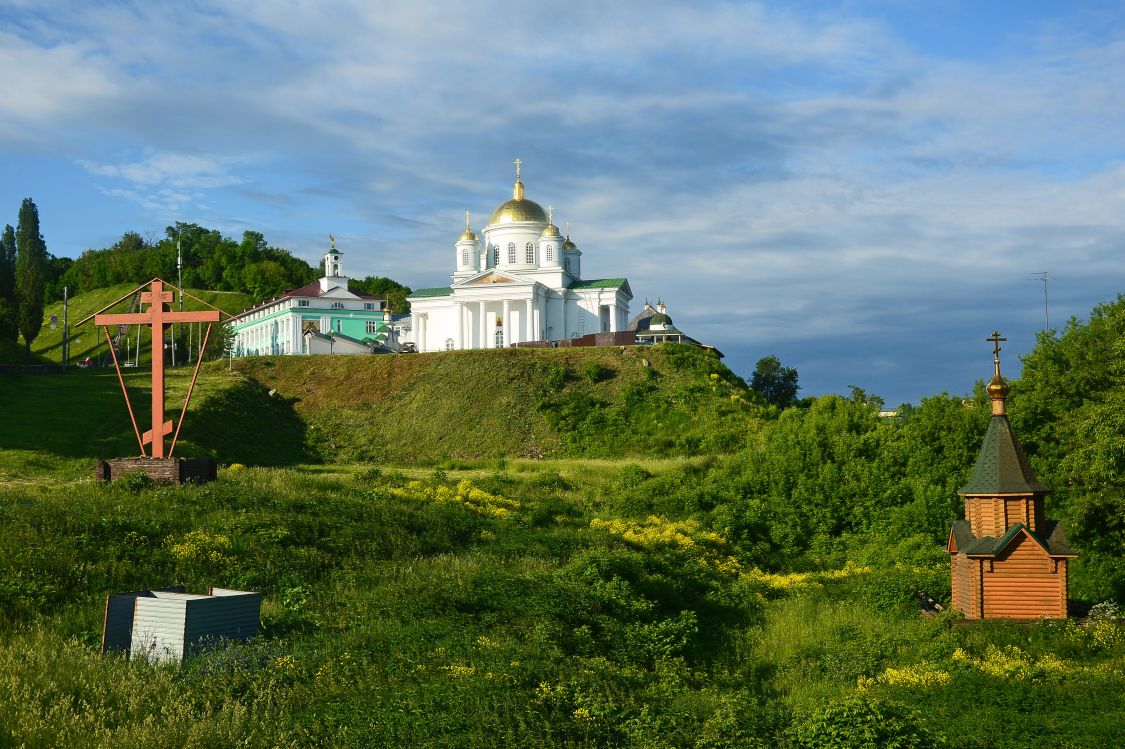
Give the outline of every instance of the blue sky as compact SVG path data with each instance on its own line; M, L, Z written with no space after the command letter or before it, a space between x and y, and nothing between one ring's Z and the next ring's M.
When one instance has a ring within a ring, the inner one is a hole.
M236 237L249 228L314 263L333 232L354 276L387 275L417 288L447 283L466 209L478 227L510 193L514 158L521 157L528 197L555 208L557 223L570 222L587 277L629 277L638 311L645 298L664 298L679 328L722 349L734 371L748 377L758 357L774 353L799 371L803 394L846 392L854 384L897 404L940 392L964 393L991 369L987 335L996 328L1008 336L1006 371L1014 374L1044 323L1043 286L1031 274L1047 270L1052 327L1125 291L1125 11L1119 3L813 2L763 3L663 2L471 3L410 2L80 3L10 0L0 4L0 219L14 224L22 197L36 199L49 251L66 257L111 244L126 230L159 236L175 220L196 222Z

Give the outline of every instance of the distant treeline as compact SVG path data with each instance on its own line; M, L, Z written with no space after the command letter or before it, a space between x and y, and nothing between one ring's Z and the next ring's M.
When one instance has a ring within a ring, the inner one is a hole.
M308 284L322 275L322 267L315 267L284 249L270 246L261 232L245 231L240 242L218 232L192 223L177 222L165 229L165 235L156 241L129 230L111 248L86 250L77 260L53 258L47 286L47 301L61 299L63 286L69 287L71 295L121 283L140 283L157 277L174 282L177 277L177 242L183 255L183 283L184 287L248 293L260 301ZM351 280L350 289L383 296L395 312L410 311L405 299L410 289L389 278L372 276L359 280Z

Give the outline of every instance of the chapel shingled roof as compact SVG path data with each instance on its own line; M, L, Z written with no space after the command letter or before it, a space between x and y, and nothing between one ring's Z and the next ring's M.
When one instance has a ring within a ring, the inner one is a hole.
M967 484L958 490L959 495L983 495L1045 493L1051 491L1037 479L1006 415L1001 414L992 416L971 476Z

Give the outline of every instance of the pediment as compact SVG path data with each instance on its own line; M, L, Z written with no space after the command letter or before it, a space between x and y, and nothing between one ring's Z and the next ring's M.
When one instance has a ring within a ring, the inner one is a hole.
M495 272L490 272L467 281L465 285L482 285L519 283L519 280L507 275Z

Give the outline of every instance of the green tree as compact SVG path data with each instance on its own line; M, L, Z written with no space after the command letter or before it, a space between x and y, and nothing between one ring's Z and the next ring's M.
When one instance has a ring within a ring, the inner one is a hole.
M31 198L25 198L21 206L16 234L16 287L18 300L17 323L25 342L26 349L30 353L31 345L42 327L47 269L47 253L45 243L40 232L38 210Z
M18 326L16 321L17 309L15 274L16 248L15 233L11 225L7 225L0 237L0 339L15 341L18 337Z
M759 394L770 404L784 408L794 404L799 389L797 369L787 367L783 367L777 356L772 355L762 358L758 361L751 379L750 388Z
M390 278L378 276L368 276L361 280L351 280L349 284L350 290L363 292L384 298L384 307L400 314L410 313L410 305L406 298L411 293L411 289Z

